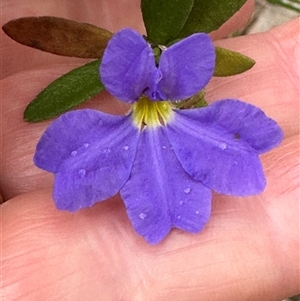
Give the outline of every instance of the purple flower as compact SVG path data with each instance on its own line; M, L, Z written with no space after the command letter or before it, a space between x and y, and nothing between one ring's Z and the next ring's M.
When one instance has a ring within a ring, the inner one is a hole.
M206 34L195 34L173 45L162 52L158 67L150 45L138 34L129 28L119 31L111 40L105 52L100 70L102 81L109 92L125 102L133 103L130 111L127 116L116 116L89 109L68 112L52 123L45 132L38 143L34 159L37 166L55 174L53 197L57 208L72 211L91 206L120 192L125 204L128 215L135 230L151 244L155 244L162 240L173 227L196 233L202 229L210 217L211 205L211 190L227 195L246 196L257 194L263 191L266 183L260 160L259 155L277 146L283 138L283 134L276 122L269 118L258 108L238 100L228 99L216 102L204 108L185 110L174 109L170 101L187 98L201 90L212 77L215 61L214 47Z

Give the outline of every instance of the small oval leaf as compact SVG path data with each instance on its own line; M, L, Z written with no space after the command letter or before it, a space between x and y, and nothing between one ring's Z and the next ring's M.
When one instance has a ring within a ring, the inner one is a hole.
M59 55L84 58L101 58L109 40L112 36L112 33L104 29L85 23L80 23L62 18L44 16L40 17L29 17L13 20L5 24L2 28L7 35L18 43L44 51Z
M149 40L151 42L162 45L165 45L176 37L180 31L183 27L190 13L194 3L194 0L141 0L141 8L144 22Z
M178 102L172 104L178 109L189 109L194 108L205 107L209 104L208 103L205 98L205 90L201 90L201 91L194 95L188 98Z
M216 53L216 64L214 74L214 76L229 76L239 74L244 72L250 69L254 66L255 62L254 60L240 53L219 47L215 47Z
M208 33L212 31L217 29L224 23L236 12L244 5L247 0L226 0L228 1L220 0L194 0L194 5L190 14L184 26L181 31L176 38L183 38L188 36L194 33L200 32L204 32Z
M104 87L100 80L99 71L100 60L97 60L73 70L57 79L48 86L40 93L36 97L27 107L24 112L24 120L30 122L37 122L46 120L57 116L71 109L94 96L103 90Z

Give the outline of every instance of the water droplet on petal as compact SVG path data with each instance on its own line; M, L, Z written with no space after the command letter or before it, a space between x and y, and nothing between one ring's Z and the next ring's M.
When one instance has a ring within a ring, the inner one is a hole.
M197 210L195 213L198 215L200 212Z
M220 143L219 145L219 149L220 147L223 151L224 150L227 148L227 144L225 143Z
M77 151L75 150L71 152L71 155L74 156L77 154Z
M102 151L102 153L107 154L111 153L111 150L108 148L103 148Z
M89 146L89 143L84 143L83 147L84 146L86 148L90 147Z
M166 146L162 146L163 150L164 149L168 148Z
M188 187L184 189L184 192L187 194L189 194L191 190L192 189Z
M179 205L181 205L181 207L184 203L185 202L181 200L180 202L179 200Z
M152 92L151 95L152 99L155 100L157 99L158 93L156 92Z
M141 219L145 219L147 215L144 213L140 213L139 216Z
M181 219L181 215L179 215L178 214L177 219Z
M98 125L102 126L103 125L103 121L101 119L98 121Z
M129 146L127 145L122 148L127 151L129 148Z
M80 169L78 173L82 176L84 176L86 174L86 170L84 169Z

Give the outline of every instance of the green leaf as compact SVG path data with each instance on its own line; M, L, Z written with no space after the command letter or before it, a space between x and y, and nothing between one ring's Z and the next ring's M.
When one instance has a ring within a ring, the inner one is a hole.
M201 91L194 95L189 98L183 100L172 104L178 109L188 109L195 108L206 107L208 104L206 100L205 99L205 90L201 90Z
M254 60L240 53L219 47L215 47L216 53L216 64L214 74L214 76L229 76L239 74L244 72L250 69L254 66L255 62Z
M55 54L66 56L85 58L101 58L109 40L112 36L112 33L104 29L85 23L81 23L61 18L44 16L42 17L29 17L13 20L5 24L2 28L5 33L15 41L24 45Z
M229 1L221 0L194 0L194 5L192 10L186 23L181 31L176 38L183 38L197 32L204 32L208 33L212 31L217 29L224 23L236 12L243 6L247 0L227 0Z
M37 122L46 120L57 116L71 109L94 96L103 90L104 87L99 78L99 68L100 60L97 60L73 70L54 81L40 93L36 97L26 108L24 114L24 120L30 122Z
M142 13L149 40L151 42L162 45L165 45L176 37L185 24L188 17L194 4L194 0L142 0L141 5Z

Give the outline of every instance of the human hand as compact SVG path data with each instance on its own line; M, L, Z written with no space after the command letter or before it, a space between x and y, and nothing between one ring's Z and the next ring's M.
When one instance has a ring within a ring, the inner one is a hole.
M247 54L256 60L256 66L246 73L230 78L214 78L208 86L206 96L211 101L229 97L240 99L258 106L279 123L285 133L285 139L281 146L261 157L268 183L265 192L258 196L242 198L214 195L212 216L205 229L198 235L174 230L158 245L152 247L134 232L126 215L122 201L117 197L76 213L61 212L55 209L51 196L52 176L36 168L32 162L35 145L49 122L34 124L25 124L22 120L22 112L29 101L44 87L60 75L84 62L79 59L59 57L21 46L3 36L3 110L2 122L3 134L1 186L5 198L10 200L2 205L3 235L3 295L5 301L18 300L120 300L266 300L275 301L297 293L299 272L297 265L299 247L298 218L298 193L299 181L298 144L299 134L298 121L299 77L297 38L299 24L297 20L267 33L219 41L215 44ZM132 27L143 33L138 1L121 1L116 10L111 1L92 1L88 3L67 1L49 1L46 7L38 1L27 1L25 5L11 0L3 2L3 22L28 15L54 15L91 23L115 31L125 26ZM104 93L84 105L113 113L123 113L126 107ZM247 8L214 35L221 36L240 27L254 1L248 1Z

